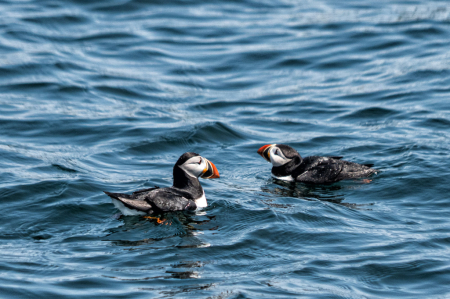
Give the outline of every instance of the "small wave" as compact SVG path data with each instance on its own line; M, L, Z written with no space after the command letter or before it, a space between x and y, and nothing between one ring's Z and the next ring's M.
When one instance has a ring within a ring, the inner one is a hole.
M354 111L344 116L339 117L339 119L346 120L350 120L359 119L363 120L374 119L385 118L393 116L399 114L399 112L392 109L390 109L379 107L369 107L367 108L362 109L355 111Z
M246 135L240 132L236 129L220 122L215 122L211 123L192 126L188 129L180 129L175 132L171 132L169 136L161 136L148 141L144 141L137 145L131 147L126 150L131 154L146 154L150 153L154 154L159 153L175 152L179 153L186 150L191 150L196 147L203 146L211 147L213 145L217 147L227 143L235 143L239 141L246 140Z

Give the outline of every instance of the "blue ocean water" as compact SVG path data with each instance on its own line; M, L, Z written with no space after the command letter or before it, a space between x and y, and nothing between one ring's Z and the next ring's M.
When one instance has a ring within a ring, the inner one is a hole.
M0 0L0 211L0 298L189 298L450 298L450 134L450 6L448 1L294 1L290 0L200 1L119 0L103 1ZM172 184L172 167L180 155L187 151L198 152L218 167L221 179L201 181L210 206L193 214L170 214L163 224L139 217L121 216L103 191L128 192L157 185L164 187ZM279 182L270 177L270 165L255 152L267 143L288 143L303 155L339 155L352 162L373 163L380 171L369 184L359 180L314 186Z

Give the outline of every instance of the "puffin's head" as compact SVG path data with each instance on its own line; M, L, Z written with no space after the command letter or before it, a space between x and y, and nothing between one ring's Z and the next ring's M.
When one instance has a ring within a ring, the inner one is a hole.
M282 144L269 144L263 146L257 151L263 158L269 162L271 162L274 167L282 166L288 163L297 157L301 160L301 156L296 150L289 146Z
M219 178L220 176L218 171L215 165L207 159L203 157L198 154L190 152L186 152L179 158L174 167L180 167L184 172L193 177L199 177L207 179Z

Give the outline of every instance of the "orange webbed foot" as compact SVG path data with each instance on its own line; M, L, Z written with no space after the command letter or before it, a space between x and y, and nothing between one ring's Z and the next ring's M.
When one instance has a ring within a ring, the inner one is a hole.
M145 216L143 217L147 219L152 219L156 220L158 224L161 224L165 222L167 220L165 219L160 219L159 217Z

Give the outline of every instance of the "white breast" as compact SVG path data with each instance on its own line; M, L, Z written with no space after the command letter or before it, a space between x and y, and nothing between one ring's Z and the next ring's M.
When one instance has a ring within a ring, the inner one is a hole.
M294 181L295 181L293 177L291 175L280 177L278 177L272 174L272 178L273 177L280 180L293 182Z
M201 197L197 199L195 199L195 202L197 206L197 208L202 208L207 207L207 202L204 191L203 192L203 193Z

